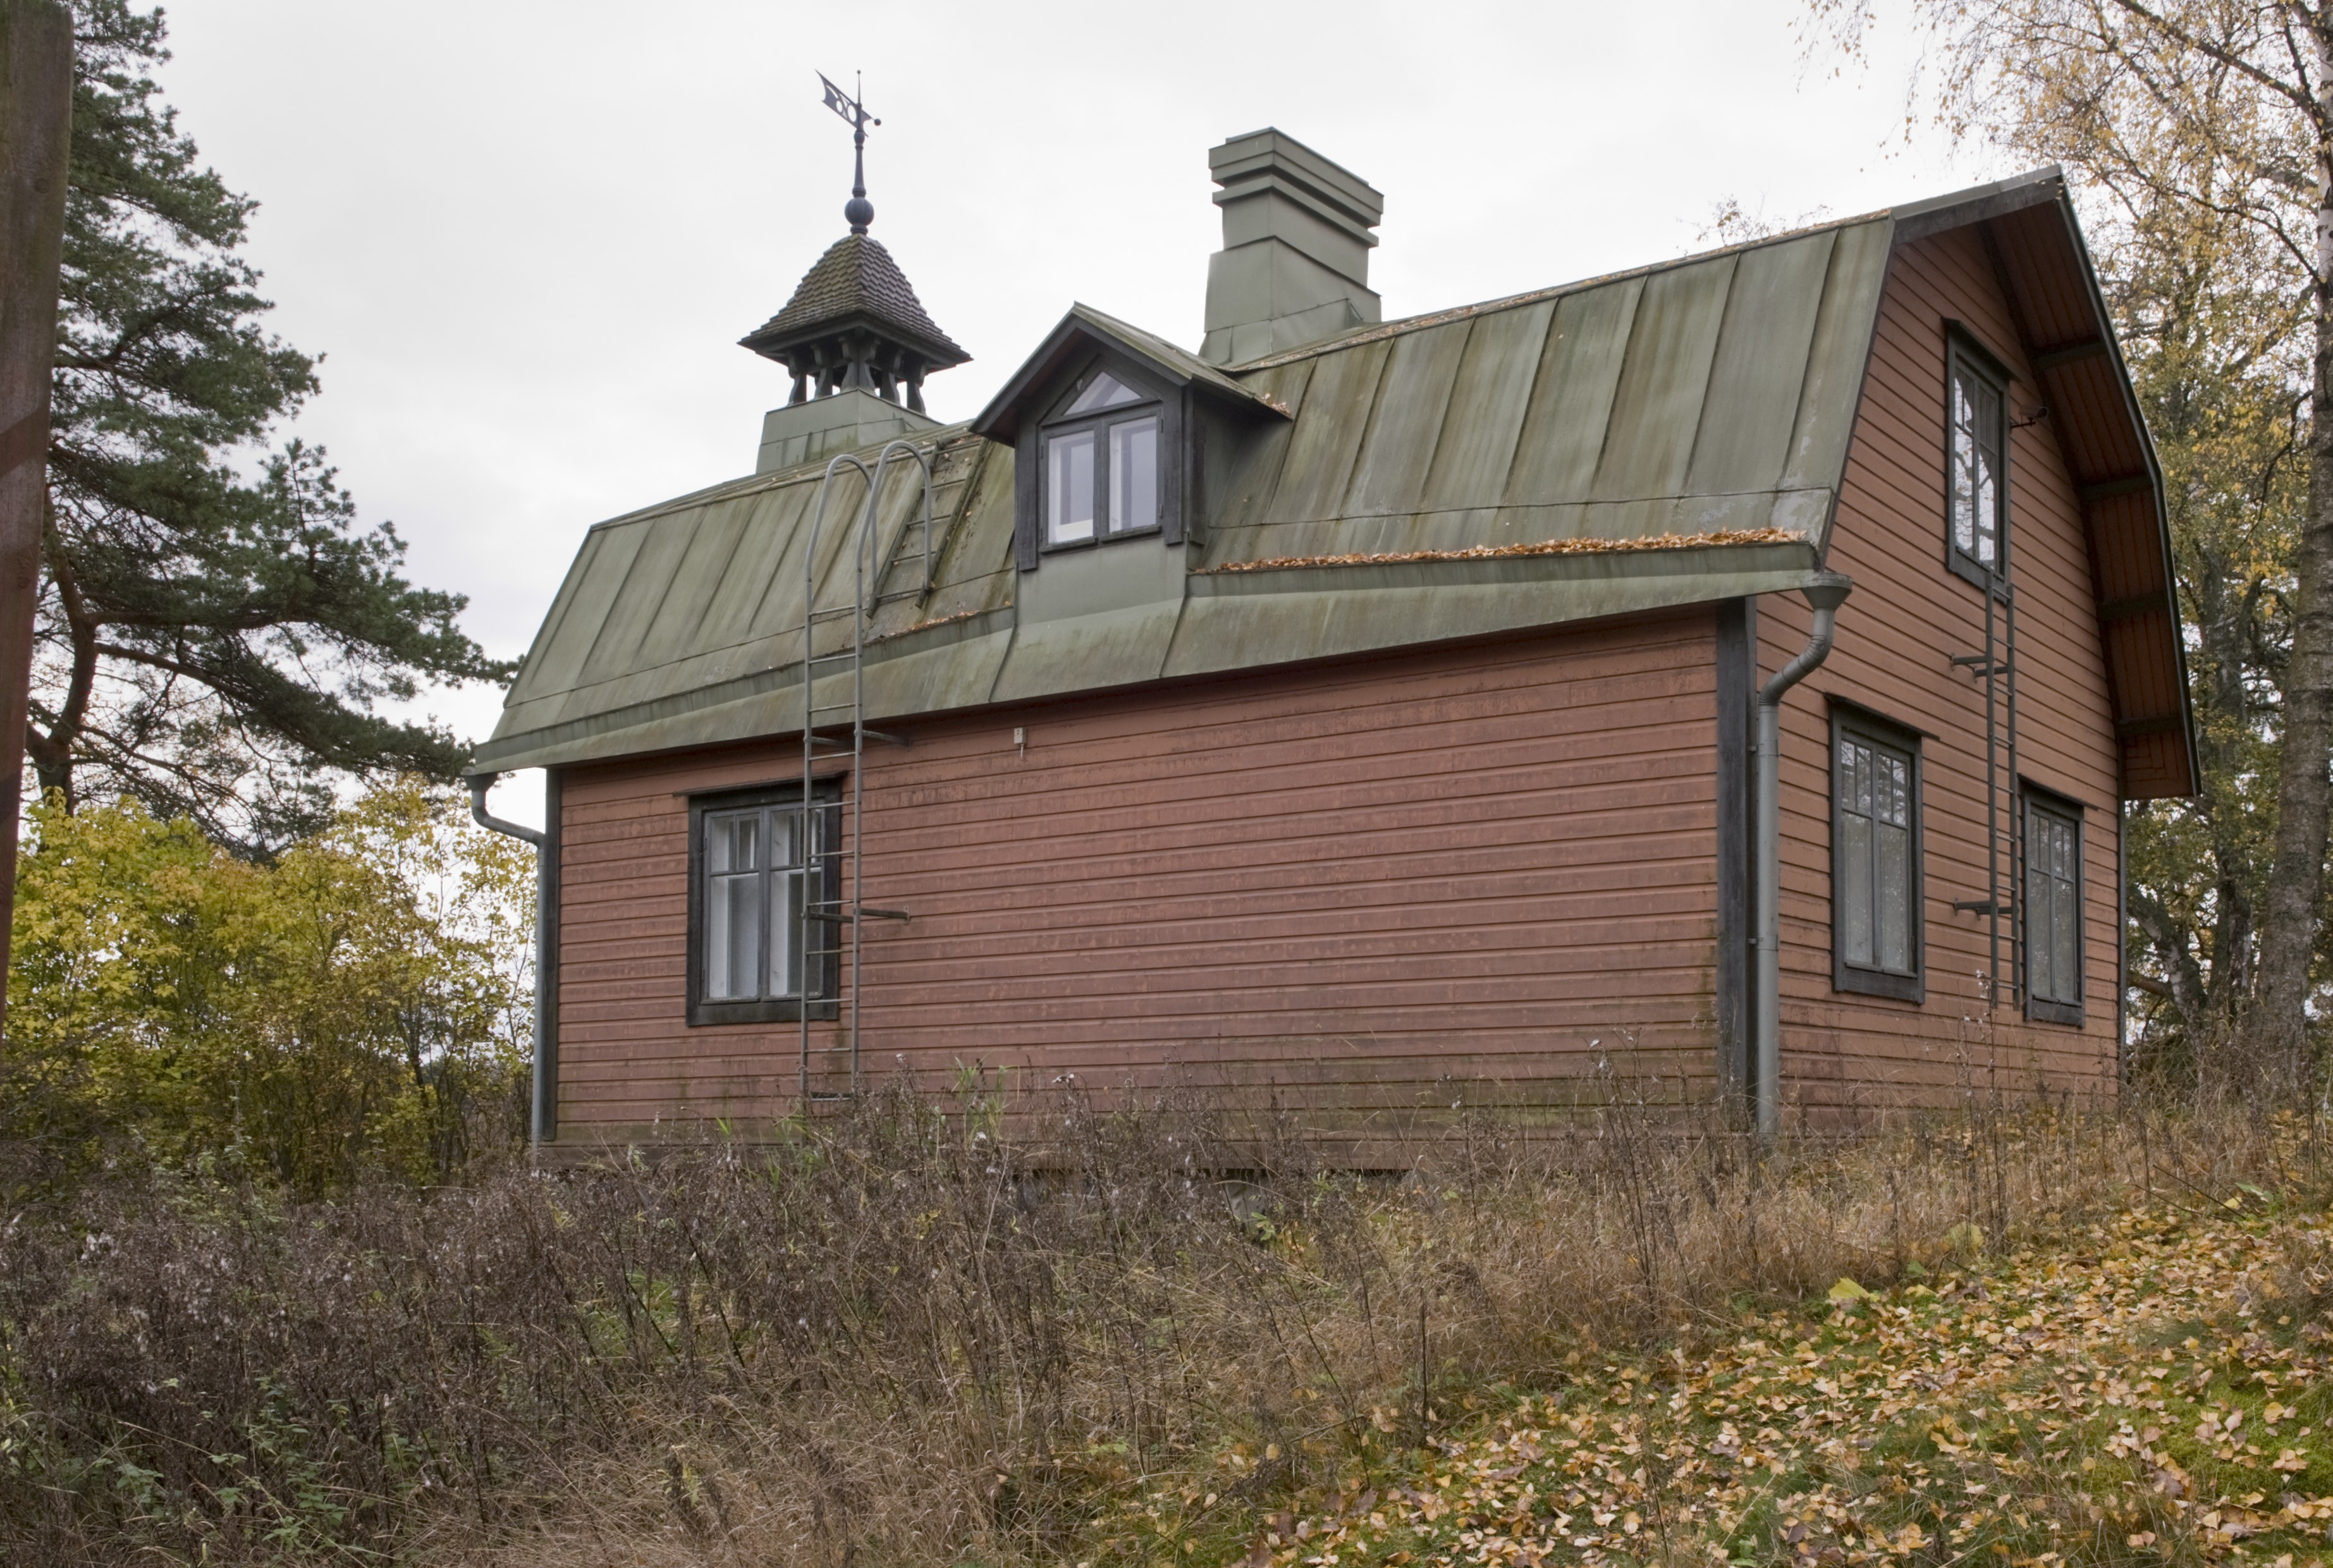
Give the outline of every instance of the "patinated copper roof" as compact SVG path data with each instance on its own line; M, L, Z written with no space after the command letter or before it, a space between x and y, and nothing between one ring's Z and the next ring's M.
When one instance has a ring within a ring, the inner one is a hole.
M763 354L828 329L864 320L896 332L937 364L954 365L966 362L971 357L932 322L913 288L884 245L865 234L852 233L837 241L806 274L784 308L740 342Z
M1203 526L1165 600L1039 613L1045 572L1015 570L1015 448L960 425L933 431L936 581L922 592L916 466L893 464L880 500L864 710L871 720L1279 665L1799 588L1826 553L1893 250L1940 229L1983 222L2030 330L2058 351L2040 374L2083 501L2130 799L2192 790L2193 743L2159 476L2059 173L2049 171L1621 274L1368 328L1266 359L1221 368L1080 305L975 425L1009 412L1014 387L1040 383L1062 331L1075 327L1216 393L1271 409L1210 476ZM494 769L585 761L781 734L801 726L807 577L829 602L851 592L850 529L811 530L823 463L744 479L605 522L589 533L476 765ZM856 516L863 482L843 477L835 515ZM828 620L814 654L838 647L848 621Z

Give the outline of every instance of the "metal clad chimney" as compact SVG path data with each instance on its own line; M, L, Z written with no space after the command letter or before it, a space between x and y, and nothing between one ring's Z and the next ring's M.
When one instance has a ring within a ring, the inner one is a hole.
M1224 248L1211 256L1202 358L1215 364L1237 362L1309 343L1380 319L1380 297L1368 286L1368 257L1383 209L1383 196L1362 179L1274 128L1233 138L1209 151L1210 172L1221 189L1212 197L1223 210Z

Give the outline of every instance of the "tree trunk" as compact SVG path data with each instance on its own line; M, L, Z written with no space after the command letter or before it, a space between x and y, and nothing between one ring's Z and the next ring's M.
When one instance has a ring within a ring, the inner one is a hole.
M0 979L5 979L9 949L36 603L47 504L46 457L72 101L73 37L71 15L53 0L0 0ZM0 1022L5 1022L5 987L0 986Z
M2296 599L2291 649L2284 693L2276 837L2266 891L2253 1044L2263 1066L2294 1082L2309 1071L2306 1011L2328 844L2328 767L2333 744L2333 83L2328 83L2319 98L2318 123L2319 194L2313 288L2314 342L2308 504L2295 566ZM2320 23L2314 40L2319 72L2333 65L2333 48Z

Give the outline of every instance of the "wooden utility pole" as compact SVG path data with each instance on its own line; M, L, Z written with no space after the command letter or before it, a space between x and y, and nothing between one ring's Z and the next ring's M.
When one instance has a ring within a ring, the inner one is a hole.
M4 1022L36 605L47 504L46 457L72 101L73 36L70 13L54 0L0 0L0 1022Z

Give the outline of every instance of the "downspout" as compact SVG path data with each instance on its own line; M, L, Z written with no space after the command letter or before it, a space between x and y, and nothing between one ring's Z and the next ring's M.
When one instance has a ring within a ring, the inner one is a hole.
M1837 610L1851 591L1851 582L1845 574L1823 572L1801 590L1815 613L1807 648L1761 688L1757 701L1754 862L1756 966L1753 1039L1755 1121L1758 1136L1769 1140L1779 1133L1780 1111L1779 798L1780 705L1786 692L1823 663L1832 646Z
M500 775L487 773L469 779L473 819L484 828L521 840L536 851L536 930L533 1023L533 1053L530 1136L533 1150L539 1158L543 1145L555 1135L556 1092L555 1021L551 1015L551 976L555 958L554 867L552 862L550 833L494 816L486 810L486 792Z

